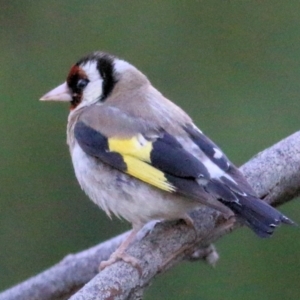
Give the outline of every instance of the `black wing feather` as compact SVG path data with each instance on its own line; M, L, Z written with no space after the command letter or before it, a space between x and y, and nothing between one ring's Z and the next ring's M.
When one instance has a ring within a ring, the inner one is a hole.
M185 150L184 150L182 146L173 136L166 132L164 132L157 140L153 142L153 149L151 153L151 164L155 167L159 169L168 174L178 177L185 178L189 178L192 180L202 177L209 179L210 177L209 173L207 169L201 161L191 154Z
M124 172L128 169L122 157L119 153L113 152L109 152L108 141L106 137L96 130L90 127L83 122L81 120L75 124L74 133L76 139L83 151L89 155L98 158L105 163L112 167Z

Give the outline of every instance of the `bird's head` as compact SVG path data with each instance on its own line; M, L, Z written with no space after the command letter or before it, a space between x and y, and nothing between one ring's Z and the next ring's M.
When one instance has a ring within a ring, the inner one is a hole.
M91 105L95 103L104 103L115 90L126 89L132 89L147 81L145 76L129 63L114 56L103 52L94 52L79 60L70 70L65 82L44 95L40 100L45 101L63 101L71 103L71 110L77 109Z

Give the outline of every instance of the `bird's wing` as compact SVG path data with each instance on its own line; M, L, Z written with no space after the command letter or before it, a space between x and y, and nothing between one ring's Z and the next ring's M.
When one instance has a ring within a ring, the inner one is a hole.
M204 135L192 124L182 126L182 130L179 138L164 130L157 131L153 130L143 131L136 130L132 127L122 130L120 126L118 136L104 134L100 129L91 126L79 119L75 125L74 132L77 142L86 153L119 170L166 192L180 194L221 211L229 217L233 212L260 237L267 237L271 235L276 227L281 223L294 224L291 220L272 207L257 198L246 180L236 167L231 163L217 146ZM196 147L199 152L196 156L190 148ZM179 142L182 138L187 143ZM148 126L140 126L144 129ZM190 144L188 149L186 143Z
M224 206L215 199L222 199L222 201L235 202L239 201L234 192L244 193L239 187L237 182L229 173L234 166L228 160L219 148L197 130L197 128L190 125L182 129L186 136L194 145L200 149L203 155L201 159L195 156L185 149L179 141L171 134L162 130L155 135L146 133L142 133L137 130L135 134L132 134L132 128L130 137L126 134L122 137L109 136L100 129L87 123L85 117L77 121L74 130L75 138L82 149L88 154L115 168L162 190L172 193L178 193L196 199L205 204L216 208L224 212L228 213L228 209L224 210ZM232 174L238 178L240 174ZM118 129L122 132L122 127Z

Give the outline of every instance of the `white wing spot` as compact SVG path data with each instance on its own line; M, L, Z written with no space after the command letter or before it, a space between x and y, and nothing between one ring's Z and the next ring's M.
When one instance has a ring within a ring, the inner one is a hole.
M220 159L223 155L223 154L219 149L215 148L213 148L214 152L215 152L213 156L215 159Z
M214 163L209 159L205 159L201 161L205 166L207 169L209 173L212 178L219 178L222 176L226 177L228 179L234 183L234 184L238 185L236 181L228 174L221 169Z
M144 138L142 134L138 134L137 137L137 139L139 143L142 147L146 145L148 141Z

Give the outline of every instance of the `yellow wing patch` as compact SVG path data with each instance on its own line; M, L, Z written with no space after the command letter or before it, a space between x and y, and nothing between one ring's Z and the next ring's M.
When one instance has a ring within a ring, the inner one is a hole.
M142 161L130 156L125 155L123 158L127 166L127 173L149 184L159 188L163 190L171 192L176 190L174 186L170 183L169 183L165 177L164 173L152 166Z
M150 162L150 154L152 150L152 143L144 138L141 134L137 136L133 137L130 139L122 139L110 138L108 141L110 151L113 151L119 153L123 155L129 155L137 158L143 161Z
M163 190L171 192L177 189L168 181L163 172L156 168L151 165L151 161L150 156L152 149L152 142L145 139L141 134L130 139L120 139L112 138L108 139L109 150L118 153L122 155L123 159L127 166L127 173L147 183Z

